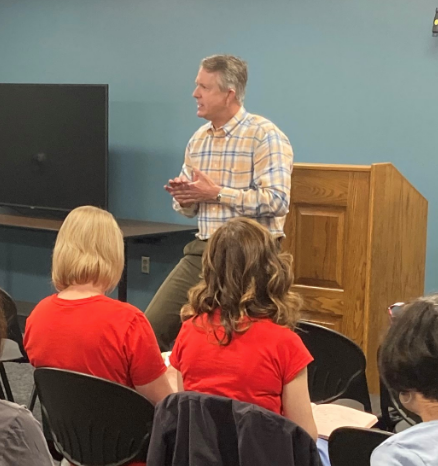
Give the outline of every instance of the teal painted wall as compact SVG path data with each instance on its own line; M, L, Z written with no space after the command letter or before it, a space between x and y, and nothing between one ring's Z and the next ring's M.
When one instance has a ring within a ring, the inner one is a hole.
M427 291L438 289L438 194L435 188L438 165L437 135L438 131L438 39L430 35L436 4L435 0L273 0L269 2L258 0L85 0L0 0L0 82L108 83L110 88L110 209L116 216L178 223L189 222L172 211L168 194L162 188L167 179L179 173L186 141L200 124L191 94L200 58L213 53L230 53L242 56L248 61L250 74L246 103L247 110L269 117L291 138L297 162L364 163L392 161L429 200L429 226L427 260ZM36 301L49 292L49 262L53 238L26 232L0 231L0 283L18 299ZM188 235L179 235L160 244L135 245L130 254L130 301L143 309L180 254ZM151 276L140 274L139 255L151 255Z

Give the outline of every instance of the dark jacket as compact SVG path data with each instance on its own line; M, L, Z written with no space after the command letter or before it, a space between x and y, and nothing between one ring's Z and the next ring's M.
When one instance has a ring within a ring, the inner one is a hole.
M315 443L303 429L284 417L258 406L222 397L207 395L194 392L181 392L170 395L157 405L147 460L149 466L321 466L319 455Z

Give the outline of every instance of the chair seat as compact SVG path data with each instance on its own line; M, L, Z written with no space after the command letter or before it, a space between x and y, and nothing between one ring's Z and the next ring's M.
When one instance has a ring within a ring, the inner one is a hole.
M23 357L19 347L18 343L14 341L9 339L7 339L3 340L3 344L4 342L3 350L0 356L0 362L16 361L22 358Z

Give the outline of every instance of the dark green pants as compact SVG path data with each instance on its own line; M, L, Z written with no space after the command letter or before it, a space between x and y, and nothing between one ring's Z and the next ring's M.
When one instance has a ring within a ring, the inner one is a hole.
M145 312L145 314L151 324L157 338L161 351L168 351L176 337L181 326L180 312L183 305L187 303L187 292L193 286L199 283L202 265L202 255L208 242L197 239L184 246L184 256L169 275L158 290Z

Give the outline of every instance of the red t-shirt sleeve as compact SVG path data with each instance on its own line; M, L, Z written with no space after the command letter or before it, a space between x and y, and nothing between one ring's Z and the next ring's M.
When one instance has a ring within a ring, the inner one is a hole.
M283 385L287 384L293 380L301 370L303 370L309 363L313 361L313 357L305 346L300 337L295 332L291 331L287 333L287 337L281 345L279 349L279 356L283 369Z
M139 310L134 317L126 333L125 338L124 348L128 361L130 378L134 386L140 386L152 382L166 372L166 367L163 361L155 335L148 320Z

